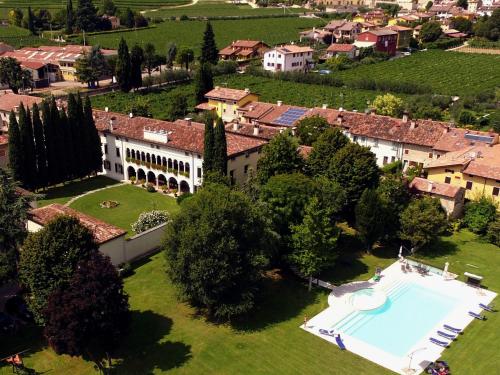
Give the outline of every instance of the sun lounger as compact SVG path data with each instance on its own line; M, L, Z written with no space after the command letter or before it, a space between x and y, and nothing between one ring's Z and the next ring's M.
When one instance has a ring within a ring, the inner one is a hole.
M456 335L451 334L441 331L438 330L437 333L438 335L450 340L454 340L456 337Z
M482 320L486 320L486 317L479 314L475 313L471 311L469 311L469 315L475 318L475 319Z
M454 328L454 327L448 325L444 325L444 327L445 329L455 333L457 334L462 332L462 330L458 328Z
M479 305L481 309L491 312L494 312L493 308L491 306L485 305L481 303Z
M334 335L334 331L332 330L329 331L324 329L319 329L319 333L324 335L331 336L333 337Z
M337 344L341 350L346 350L346 348L340 336L341 335L337 335L336 334L335 339L337 343Z
M448 346L448 342L442 341L436 339L431 337L430 340L433 343L440 346L447 348Z

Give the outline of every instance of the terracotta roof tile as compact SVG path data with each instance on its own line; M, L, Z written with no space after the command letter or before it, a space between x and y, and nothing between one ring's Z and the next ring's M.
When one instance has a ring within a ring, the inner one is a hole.
M251 94L248 90L243 90L217 87L205 94L205 98L214 99L231 100L238 101L242 99Z
M26 95L19 95L11 93L6 93L8 94L0 95L0 111L9 112L15 109L15 107L19 106L21 102L26 106L31 108L33 104L37 103L38 104L42 102L42 98Z
M443 196L450 198L455 198L457 195L463 188L449 184L441 183L434 182L420 177L415 177L409 185L410 190L415 193L420 193Z
M101 244L126 234L126 231L122 229L80 212L59 204L52 204L44 207L35 209L30 212L30 219L36 223L44 226L57 217L64 215L72 216L78 218L82 224L84 226L91 230L97 243Z
M251 137L268 140L279 134L282 129L274 126L246 124L238 123L240 124L231 123L227 123L225 129L226 127L226 132L231 133L239 134L245 136Z
M491 138L494 144L498 142L498 134L490 132L486 132L470 130L461 128L448 128L448 130L436 143L433 148L438 151L444 151L448 152L461 150L469 146L474 146L474 141L470 139L470 136L492 137Z
M327 49L328 52L350 52L356 48L354 45L350 44L338 44L334 43L336 44L330 44L328 48Z
M7 145L8 143L8 136L6 135L0 135L0 145Z

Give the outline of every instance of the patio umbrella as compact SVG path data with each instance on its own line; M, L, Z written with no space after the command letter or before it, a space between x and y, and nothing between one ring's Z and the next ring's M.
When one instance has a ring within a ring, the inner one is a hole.
M444 268L444 273L442 274L446 275L448 272L449 262L446 262Z
M403 247L401 244L399 251L398 258L401 258L402 257Z

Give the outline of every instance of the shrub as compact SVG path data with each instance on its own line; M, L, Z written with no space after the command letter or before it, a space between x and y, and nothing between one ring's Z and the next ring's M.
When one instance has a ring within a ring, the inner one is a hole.
M483 234L487 231L489 223L495 221L497 215L495 206L491 200L485 197L481 197L478 201L472 202L467 203L465 207L464 224L473 232L479 234Z
M177 205L178 204L179 205L185 200L193 196L193 194L191 193L184 193L180 195L176 198Z
M166 223L170 221L170 215L167 211L153 210L153 211L141 213L137 221L131 225L134 232L141 233L145 231L155 227L161 224Z
M499 247L500 247L500 219L498 216L496 220L489 223L486 235L487 240L491 243Z
M146 188L147 191L151 193L156 192L156 190L154 186L150 184L148 184Z
M130 179L130 181L133 185L135 183L136 179L136 177L135 176L131 176Z

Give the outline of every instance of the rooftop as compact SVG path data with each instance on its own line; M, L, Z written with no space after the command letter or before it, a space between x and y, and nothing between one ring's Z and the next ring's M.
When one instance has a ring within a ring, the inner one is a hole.
M217 86L212 90L205 94L205 97L209 99L214 99L231 100L238 101L242 99L251 94L251 92L247 89L243 90L227 88L222 88Z
M302 53L313 52L313 49L309 47L304 47L292 44L288 44L290 45L285 45L276 47L275 49L280 52L284 54L295 53Z
M0 146L2 146L8 144L8 139L7 135L4 135L0 134Z
M32 107L33 104L37 103L37 104L42 102L42 98L26 95L21 95L10 93L6 93L8 94L0 95L0 111L5 112L9 112L13 110L17 107L22 103L28 107Z
M126 234L126 231L122 229L104 222L63 205L57 204L52 204L44 207L35 209L30 212L30 219L34 222L43 226L44 226L57 217L65 215L76 217L80 221L82 225L88 228L92 232L97 243L101 244Z
M356 48L354 45L350 44L339 44L333 43L335 44L330 44L328 48L327 49L328 52L349 52L355 49Z
M369 30L365 31L362 33L360 34L369 33L370 33L377 36L396 35L397 35L397 32L392 30L386 29L375 29L373 30Z
M409 186L410 190L416 193L424 193L442 196L450 198L455 198L462 188L458 186L455 186L450 184L434 182L424 178L416 177L410 182Z

